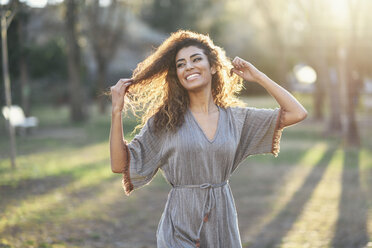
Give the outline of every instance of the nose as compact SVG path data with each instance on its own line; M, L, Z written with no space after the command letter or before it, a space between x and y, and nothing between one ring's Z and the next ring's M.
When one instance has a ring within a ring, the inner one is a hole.
M192 64L193 63L187 62L186 61L185 69L188 70L193 69L194 68Z

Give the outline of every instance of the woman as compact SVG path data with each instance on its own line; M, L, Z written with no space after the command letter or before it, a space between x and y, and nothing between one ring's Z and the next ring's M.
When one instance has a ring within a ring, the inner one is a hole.
M112 120L110 138L111 168L114 173L123 173L123 183L126 194L150 182L156 172L160 169L172 187L158 227L157 236L157 244L159 248L172 247L241 247L236 211L228 180L232 173L245 158L254 154L271 153L277 156L282 128L306 119L307 113L303 106L286 90L274 82L248 62L238 57L231 62L227 59L223 50L213 44L208 36L181 30L172 35L151 55L136 67L132 79L121 79L111 88L112 98ZM260 84L274 97L281 107L276 109L261 109L242 107L242 103L234 95L242 88L243 80ZM142 118L142 130L129 144L124 140L121 114L125 106L124 95L133 109L143 106L145 113ZM126 95L129 86L131 90Z

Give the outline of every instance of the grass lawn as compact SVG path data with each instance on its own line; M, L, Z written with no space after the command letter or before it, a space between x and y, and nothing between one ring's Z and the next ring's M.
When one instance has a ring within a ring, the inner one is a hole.
M110 124L110 114L100 115L93 109L88 123L69 125L67 108L37 107L33 114L39 117L41 124L33 134L17 138L17 170L10 170L8 139L3 122L0 127L0 222L0 247L43 247L47 248L78 247L100 247L145 248L156 247L156 230L170 187L159 173L149 185L132 193L129 197L125 196L121 186L121 175L111 173L110 167L108 139ZM340 139L336 137L328 137L324 134L325 124L311 119L311 98L300 97L310 113L310 117L300 124L284 130L281 143L281 151L277 159L270 155L253 156L244 161L230 180L239 217L239 225L243 247L372 247L372 130L369 126L372 121L371 113L359 112L358 116L362 145L360 149L344 148ZM245 98L249 106L264 107L275 107L275 103L270 97ZM129 141L132 137L131 132L136 124L133 118L124 118L124 132Z

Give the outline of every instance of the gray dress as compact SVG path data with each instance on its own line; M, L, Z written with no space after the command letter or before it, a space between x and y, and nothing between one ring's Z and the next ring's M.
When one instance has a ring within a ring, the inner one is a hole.
M148 184L160 169L172 188L168 195L168 199L157 230L157 248L214 247L241 247L241 241L238 227L237 214L232 193L228 181L231 175L242 161L248 156L255 154L271 153L276 156L279 151L279 145L282 127L280 123L282 114L281 108L271 109L263 109L236 107L219 108L218 126L213 140L209 140L198 124L190 110L185 114L185 121L175 134L167 133L156 137L152 131L153 116L127 146L130 160L129 167L125 169L123 182L125 191L128 195L132 190Z

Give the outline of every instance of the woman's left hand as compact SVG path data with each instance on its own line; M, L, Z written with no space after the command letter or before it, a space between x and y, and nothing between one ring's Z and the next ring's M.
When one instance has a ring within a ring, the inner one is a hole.
M250 63L238 57L235 57L232 62L232 65L235 67L231 69L232 71L233 72L244 79L244 80L252 82L258 82L259 80L264 74L255 67Z

